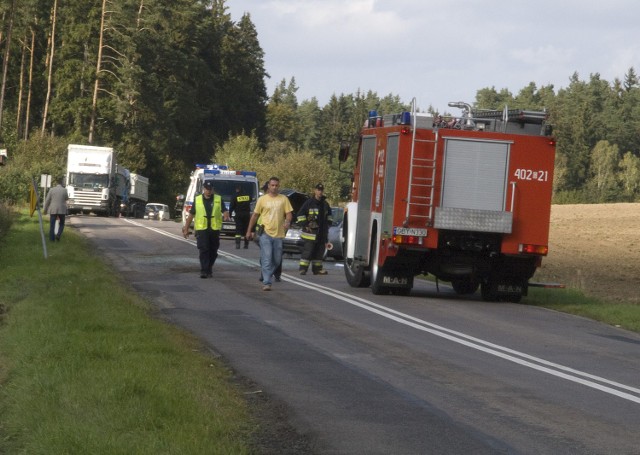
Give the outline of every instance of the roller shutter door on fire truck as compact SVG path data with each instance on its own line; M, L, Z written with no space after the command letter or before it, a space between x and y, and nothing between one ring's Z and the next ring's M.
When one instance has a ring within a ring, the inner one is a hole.
M505 210L508 179L508 170L510 143L502 141L482 141L449 138L445 140L445 157L441 204L436 211L436 227L444 229L467 230L490 232L511 232L512 214Z

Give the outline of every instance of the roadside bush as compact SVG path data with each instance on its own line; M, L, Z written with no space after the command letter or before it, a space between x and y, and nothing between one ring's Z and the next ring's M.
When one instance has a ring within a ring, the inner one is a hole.
M2 179L0 179L0 200L12 205L28 201L29 189L32 179L36 179L36 184L39 185L41 174L49 174L56 178L64 176L66 165L66 143L63 139L47 137L42 138L38 136L25 142L20 142L16 148L10 153L7 165L2 168Z
M566 190L564 191L559 191L554 194L552 200L552 204L576 204L593 203L588 193L583 190Z
M12 223L12 212L10 206L4 202L0 201L0 240L5 237Z

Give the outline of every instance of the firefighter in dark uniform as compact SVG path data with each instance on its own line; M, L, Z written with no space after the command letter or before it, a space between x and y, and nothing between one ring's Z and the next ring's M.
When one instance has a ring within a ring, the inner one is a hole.
M249 241L245 236L251 216L251 197L243 191L241 185L237 185L235 190L236 192L235 196L231 199L229 210L229 212L233 214L236 226L235 241L236 249L240 249L241 241L244 237L244 249L248 248Z
M323 193L325 188L321 182L315 186L314 196L305 202L298 213L297 222L302 228L301 236L304 241L304 244L299 265L299 273L304 276L307 272L310 264L314 275L326 275L327 271L323 269L323 258L328 238L328 232L329 228L332 223L332 216L331 209Z
M221 196L213 193L213 185L211 180L206 180L203 184L203 193L198 195L195 199L182 230L184 237L187 238L189 234L189 230L192 220L194 220L194 229L199 252L200 268L200 277L205 278L212 277L212 268L217 258L220 241L220 234L223 219L226 221L230 219L229 212L224 210L224 206Z

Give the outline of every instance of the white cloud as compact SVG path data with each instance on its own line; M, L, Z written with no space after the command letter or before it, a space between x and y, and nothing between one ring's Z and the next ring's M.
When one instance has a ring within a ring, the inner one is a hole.
M583 80L596 71L605 79L622 78L630 66L640 72L640 28L636 23L640 13L640 2L629 0L613 0L597 4L575 0L539 0L535 3L510 0L467 0L455 3L426 0L228 0L227 4L234 19L249 10L265 54L266 71L273 77L268 83L269 93L283 79L296 78L299 100L316 97L322 105L332 94L352 93L359 89L376 91L381 97L392 92L408 102L415 95L421 105L445 109L448 101L457 100L473 102L477 90L487 87L506 88L515 93L533 81L539 87L552 83L556 89L566 86L575 70Z

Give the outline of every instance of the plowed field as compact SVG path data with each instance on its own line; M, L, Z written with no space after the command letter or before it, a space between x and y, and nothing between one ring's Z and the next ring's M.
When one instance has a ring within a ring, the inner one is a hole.
M614 204L580 205L554 205L552 209L549 248L549 254L532 280L560 282L584 292L588 295L615 301L622 301L640 304L640 203L620 203Z

